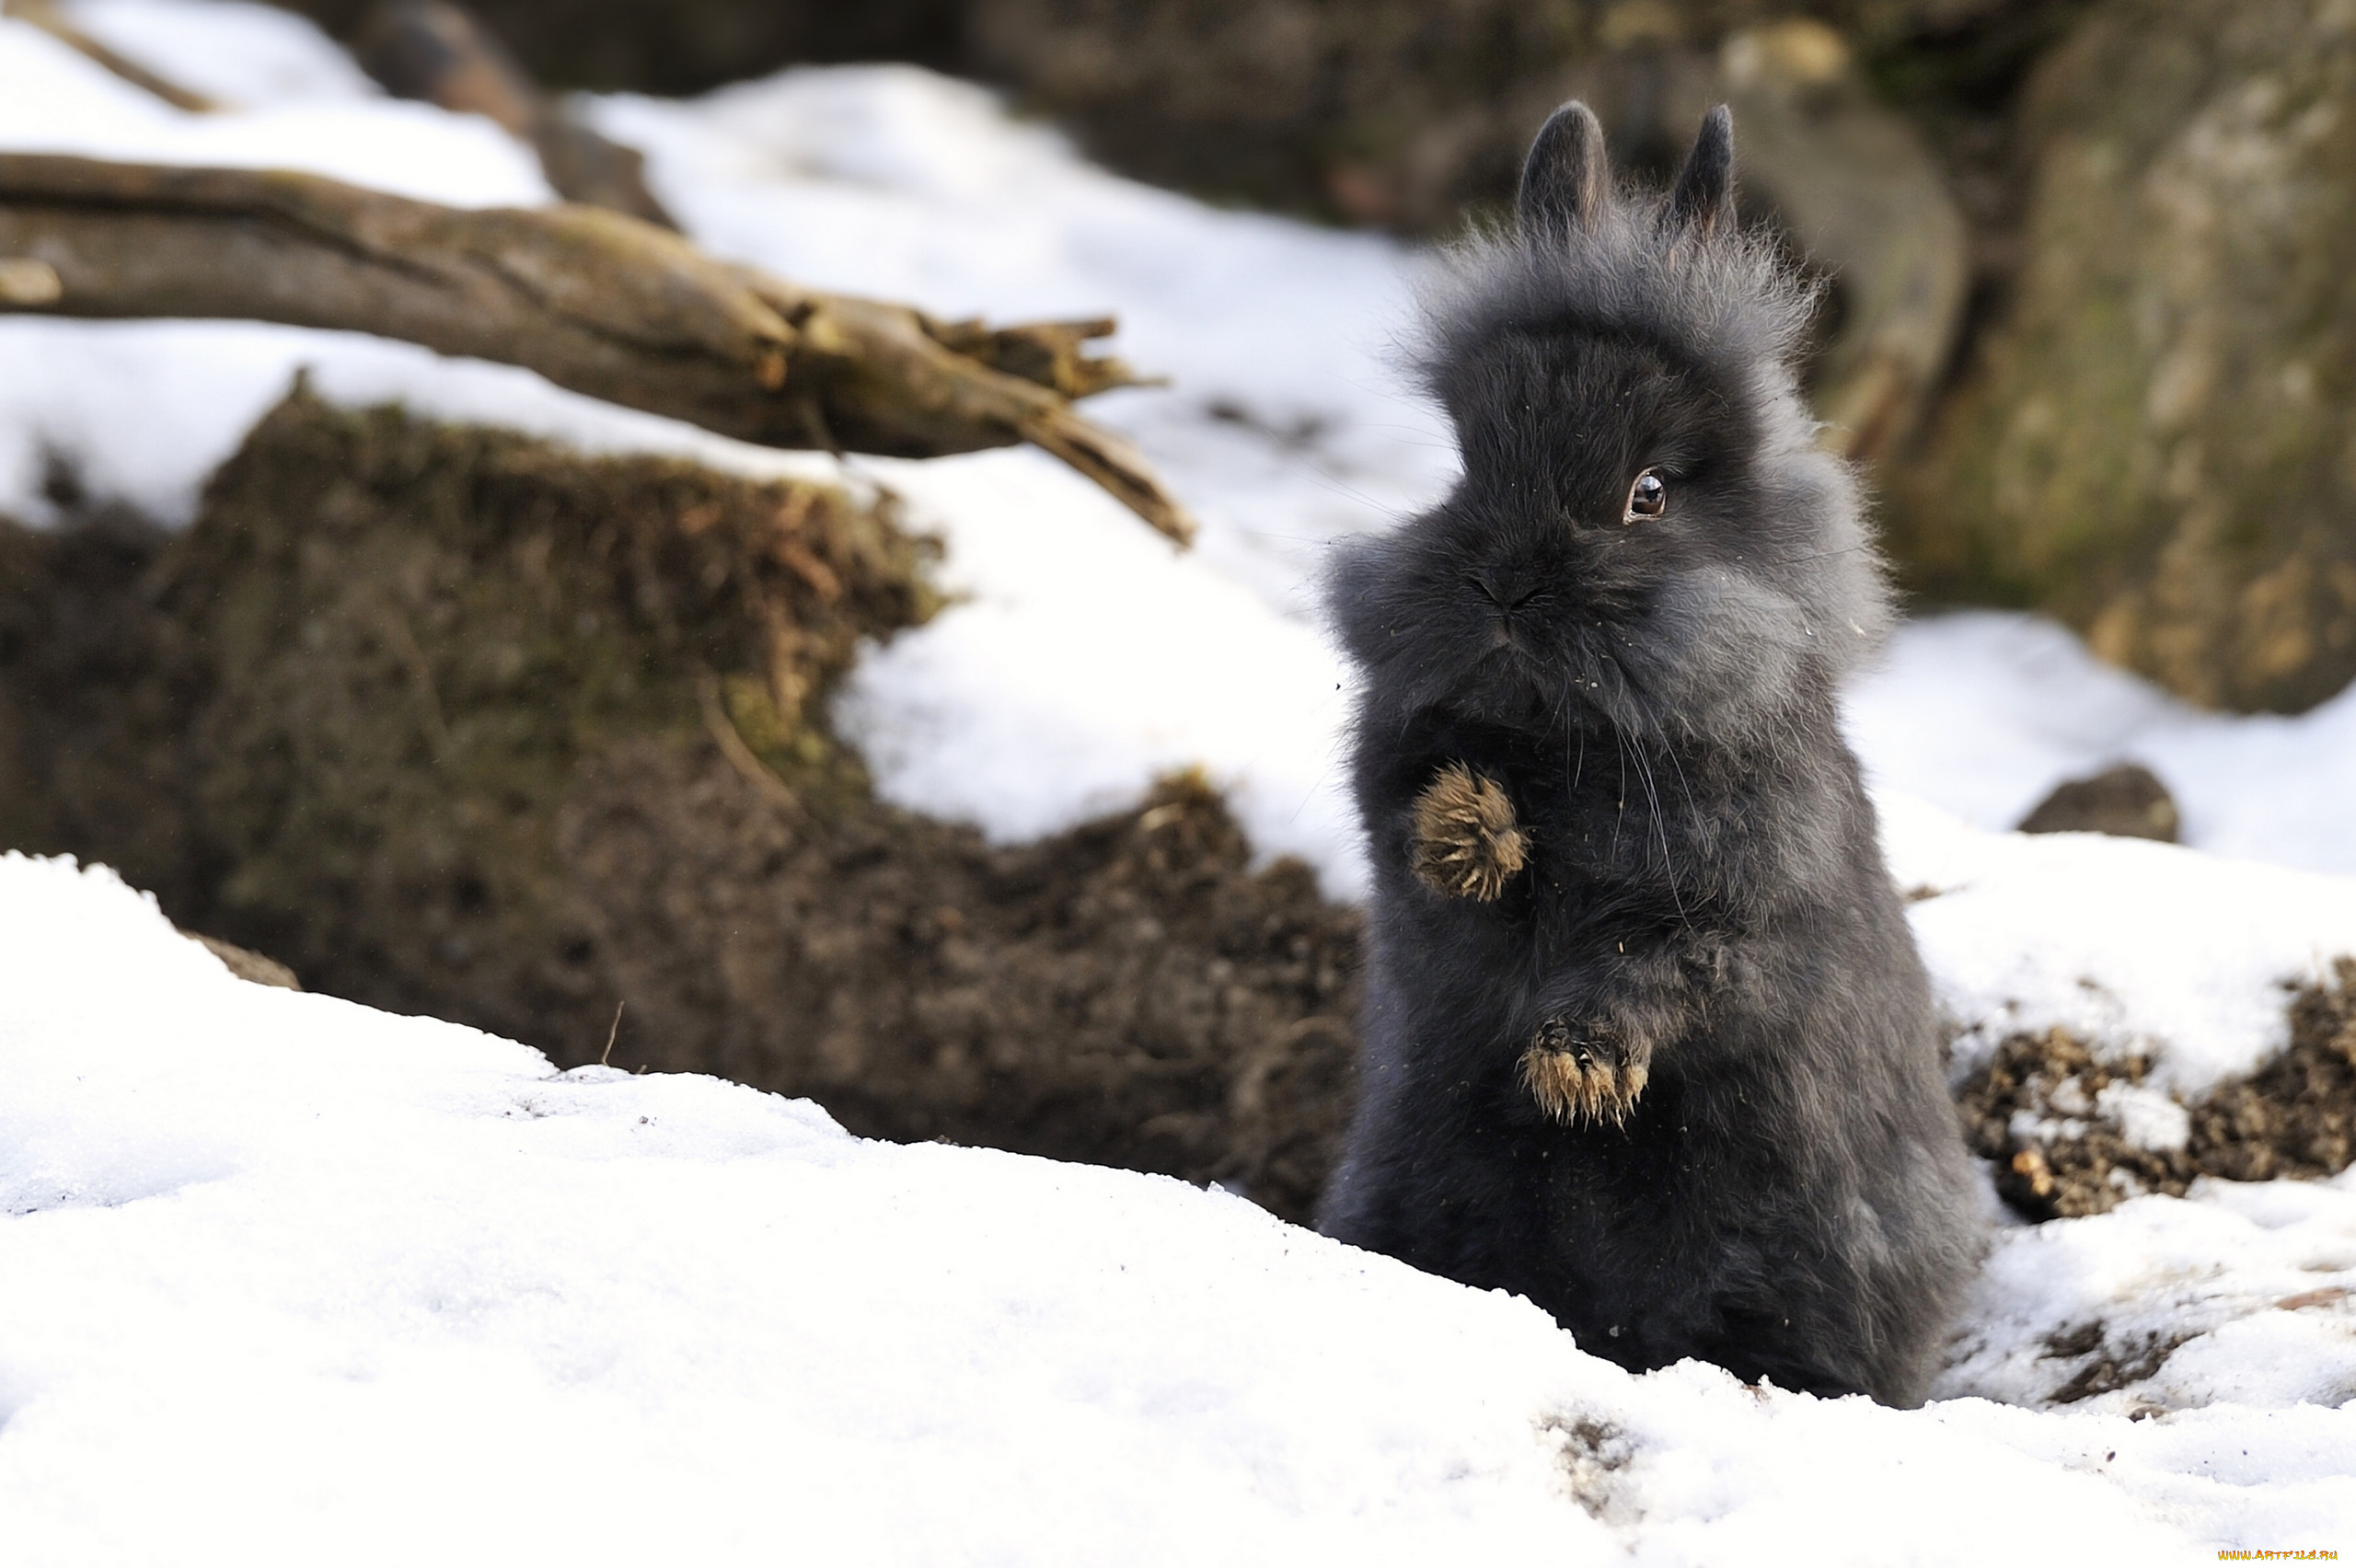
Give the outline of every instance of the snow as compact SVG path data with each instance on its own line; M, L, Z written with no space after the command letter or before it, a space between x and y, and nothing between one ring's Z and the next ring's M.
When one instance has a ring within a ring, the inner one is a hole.
M2241 1183L2201 1179L2185 1200L2146 1195L2086 1219L2004 1228L1963 1316L1964 1330L1934 1394L1945 1398L1970 1395L2027 1406L2049 1401L2082 1366L2084 1357L2054 1355L2052 1341L2083 1325L2099 1324L2108 1349L2129 1355L2182 1339L2149 1380L2088 1400L2086 1408L2131 1412L2139 1409L2340 1407L2356 1400L2356 1334L2350 1334L2350 1297L2356 1297L2356 1183L2345 1173L2330 1182Z
M703 1078L551 1068L532 1051L459 1027L240 982L108 872L0 857L0 1505L15 1563L446 1561L1014 1562L1422 1562L1520 1551L1557 1562L1980 1563L2019 1550L2177 1562L2212 1544L2313 1544L2356 1515L2356 1453L2311 1367L2222 1378L2238 1401L2146 1423L2096 1409L2041 1414L1964 1398L1912 1413L1749 1388L1696 1363L1635 1378L1588 1356L1527 1302L1452 1285L1286 1226L1217 1189L981 1150L853 1140L814 1107ZM2347 1192L2319 1185L2233 1224L2272 1228L2276 1253L2243 1270L2259 1289L2324 1246L2356 1269ZM2321 1313L2239 1319L2274 1350L2348 1352L2316 1331Z
M1271 614L1264 602L1200 557L1180 557L1079 478L1021 452L893 467L886 481L952 541L943 582L964 600L925 629L868 652L839 698L835 716L897 802L941 816L978 820L1000 840L1028 840L1131 802L1154 777L1198 765L1219 782L1261 854L1292 853L1326 868L1328 891L1351 891L1358 875L1355 816L1343 792L1336 739L1347 699L1333 652L1311 625Z
M192 521L203 481L305 371L318 396L355 408L398 400L433 418L493 423L595 452L647 452L688 457L758 478L784 474L867 483L820 455L756 449L675 421L582 398L517 367L439 357L417 346L352 334L229 321L81 321L0 317L0 513L40 525L54 522L55 509L41 490L51 463L63 462L96 501L122 502L168 525Z
M121 79L29 23L0 17L0 145L6 149L168 164L294 168L417 198L462 206L544 203L553 199L532 154L485 119L381 98L298 95L236 112L197 113L179 110ZM147 6L164 11L163 0L144 0Z
M2332 958L2356 952L2356 880L2234 860L2169 845L2081 834L2027 836L1982 832L1912 798L1887 793L1880 797L1884 843L1895 878L1913 897L1909 912L1942 1007L1959 1028L1955 1062L1959 1072L1980 1065L2006 1034L2062 1027L2110 1055L2151 1054L2155 1084L2188 1096L2251 1069L2287 1043L2286 986L2326 979Z
M307 100L382 98L382 90L358 66L349 54L307 21L272 6L233 0L194 6L183 0L71 0L61 9L75 27L139 66L217 104L248 109Z
M1904 627L1879 667L1850 691L1847 707L1851 733L1878 786L1925 799L1981 827L2004 828L2019 821L2060 779L2087 776L2120 761L2138 761L2158 773L2178 802L2185 841L2212 853L2356 876L2356 816L2348 804L2356 775L2356 686L2301 716L2231 716L2197 711L2149 684L2099 662L2064 628L2031 617L1983 611L1939 615Z
M1585 1355L1535 1309L1334 1246L1215 1191L988 1152L853 1141L814 1108L702 1078L553 1072L535 1053L460 1028L242 984L105 872L9 857L0 867L0 1498L12 1563L444 1559L941 1562L1407 1560L1525 1548L1567 1562L1978 1562L2030 1551L2170 1562L2221 1546L2339 1546L2356 1510L2356 1182L2222 1184L2032 1228L1991 1210L1991 1251L1931 1408L1910 1413L1751 1389L1692 1364L1634 1378ZM646 150L656 191L702 245L814 283L998 319L1117 314L1120 352L1173 385L1106 396L1089 410L1136 437L1204 519L1201 548L1181 556L1059 464L1023 449L920 464L772 453L559 391L527 373L357 337L239 323L0 320L0 511L45 524L47 465L170 523L302 366L325 396L508 425L580 445L892 487L945 543L949 610L860 659L836 712L892 800L1021 841L1134 801L1160 773L1197 766L1224 789L1260 852L1301 855L1339 897L1364 885L1339 753L1348 676L1315 626L1314 582L1326 543L1424 505L1450 478L1445 434L1395 363L1415 258L1391 242L1211 208L1108 176L979 89L901 67L789 73L686 103L614 97L585 105L606 132ZM2356 691L2295 719L2195 713L2029 617L1976 612L1910 622L1848 699L1892 860L1966 1072L2008 1032L2060 1026L2154 1067L2105 1105L2142 1142L2181 1136L2179 1103L2282 1044L2285 990L2356 947ZM76 20L120 49L231 106L194 116L156 103L26 25L0 19L0 148L301 167L456 204L549 201L530 156L484 121L385 99L306 22L257 6L184 0L79 0ZM2001 832L2062 778L2131 757L2176 790L2189 847ZM2057 1403L2099 1356L2151 1366L2123 1387Z

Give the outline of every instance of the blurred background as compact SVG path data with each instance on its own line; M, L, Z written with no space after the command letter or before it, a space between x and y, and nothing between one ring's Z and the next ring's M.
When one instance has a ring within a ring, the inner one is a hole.
M998 86L1112 168L1218 202L1419 236L1440 235L1506 198L1531 128L1569 95L1599 107L1623 163L1657 178L1709 103L1737 106L1745 200L1831 281L1811 383L1840 444L1883 470L1889 538L1909 584L1932 600L2041 607L2078 628L2097 652L2203 706L2299 711L2340 690L2356 672L2356 129L2347 6L2321 0L1841 0L1797 6L1714 0L884 0L858 5L729 0L484 0L476 12L537 80L554 87L685 95L798 63L907 61ZM366 0L313 0L298 7L343 38L368 26Z

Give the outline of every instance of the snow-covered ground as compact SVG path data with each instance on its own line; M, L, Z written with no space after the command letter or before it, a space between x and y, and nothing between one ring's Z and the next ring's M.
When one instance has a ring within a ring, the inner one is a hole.
M1291 1228L1213 1188L987 1151L853 1140L813 1107L696 1077L551 1070L534 1052L468 1030L240 982L109 874L0 858L0 1524L11 1564L741 1562L1088 1563L1545 1562L1716 1564L2190 1561L2210 1545L2330 1546L2356 1514L2350 1414L2301 1400L2348 1394L2356 1359L2308 1313L2250 1314L2184 1412L2144 1422L2091 1406L2044 1413L1968 1398L1910 1412L1756 1389L1695 1363L1637 1378L1587 1356L1527 1302L1454 1286ZM2199 1228L2141 1226L2133 1205L2015 1262L2025 1318L2058 1293L2102 1294L2131 1246L2160 1268L2234 1267L2265 1290L2356 1279L2347 1183L2186 1204Z
M1634 1379L1584 1355L1528 1306L1426 1279L1173 1183L975 1151L860 1144L810 1110L701 1079L551 1074L530 1052L465 1031L236 983L101 873L0 861L0 1561L179 1562L228 1541L255 1562L393 1557L1027 1562L1331 1556L1418 1560L1525 1541L1559 1561L1962 1562L2036 1551L2142 1562L2213 1547L2356 1546L2356 1182L2219 1184L2035 1228L2004 1223L1934 1407L1909 1414L1750 1390L1693 1366ZM591 106L700 243L810 282L1000 318L1118 314L1120 352L1173 383L1098 398L1091 412L1135 435L1205 520L1201 548L1180 557L1082 480L1029 450L919 464L853 459L849 478L894 487L945 541L957 605L861 661L837 714L895 799L1022 839L1135 799L1160 771L1199 763L1222 783L1262 852L1302 854L1344 897L1362 880L1336 767L1345 674L1314 625L1313 582L1325 542L1411 511L1448 482L1445 434L1396 372L1414 258L1390 242L1211 209L1098 171L976 89L908 69L797 72L687 104L617 98ZM1969 1066L2008 1032L2053 1026L2155 1059L2154 1090L2191 1096L2283 1043L2282 989L2356 948L2356 692L2295 720L2194 714L2031 618L1980 613L1911 623L1851 698L1851 729L1882 793L1887 842L1918 931ZM326 395L515 425L598 450L667 450L747 473L832 470L559 392L527 374L364 339L235 323L83 323L0 318L0 511L40 522L46 464L170 521L303 364ZM235 107L200 117L163 107L23 24L0 18L0 146L187 162L283 164L462 204L549 200L532 160L487 123L385 99L306 24L262 7L188 0L80 0L73 14L121 50ZM2177 790L2192 848L1998 834L2058 780L2124 756L2148 763ZM2051 1345L2092 1325L2115 1348L2189 1336L2149 1379L2057 1410Z

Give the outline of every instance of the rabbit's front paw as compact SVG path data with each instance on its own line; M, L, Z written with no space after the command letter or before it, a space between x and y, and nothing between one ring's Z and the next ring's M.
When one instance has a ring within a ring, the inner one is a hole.
M1414 813L1413 870L1419 879L1443 895L1488 902L1499 896L1507 883L1526 863L1526 845L1511 802L1501 787L1460 762L1445 767L1415 801Z
M1623 1123L1648 1081L1649 1049L1587 1037L1560 1019L1551 1019L1540 1027L1519 1062L1522 1083L1541 1107L1553 1119L1565 1123L1609 1118L1615 1125Z

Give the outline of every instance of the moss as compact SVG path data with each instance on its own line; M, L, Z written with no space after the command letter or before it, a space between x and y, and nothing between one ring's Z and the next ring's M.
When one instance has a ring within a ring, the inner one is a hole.
M1991 330L1925 450L1893 487L1891 546L1912 586L1931 597L2038 606L2081 628L2097 651L2203 705L2298 711L2328 698L2356 674L2356 410L2344 392L2356 335L2356 41L2295 0L2107 0L2031 83L2022 132L2035 167L2025 259L2008 311Z
M837 760L830 745L794 746L815 694L849 664L857 638L918 622L933 603L920 571L924 548L892 527L887 511L821 484L746 484L677 461L583 460L503 432L431 426L389 410L345 414L299 394L271 415L209 486L199 525L157 564L157 606L187 632L214 686L186 733L190 792L225 875L193 895L195 922L281 957L321 983L394 1007L429 1007L442 1000L407 977L489 965L515 1005L496 1021L512 1029L584 993L585 979L555 955L575 946L578 920L555 862L553 818L583 758L637 737L690 732L701 724L694 683L717 671L769 693L773 753L801 775L824 778Z

